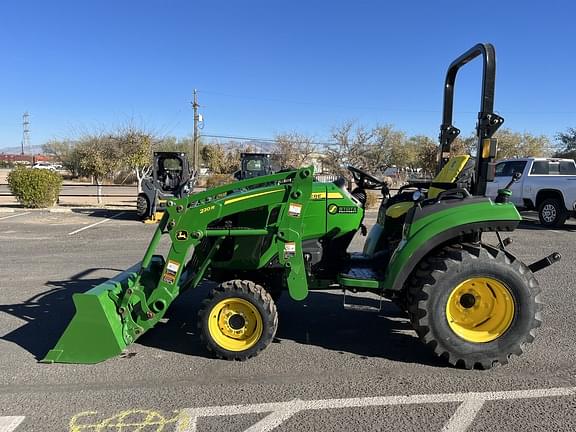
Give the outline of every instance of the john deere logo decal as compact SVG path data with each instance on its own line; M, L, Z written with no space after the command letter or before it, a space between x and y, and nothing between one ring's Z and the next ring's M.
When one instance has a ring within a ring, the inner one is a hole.
M328 207L328 213L331 214L336 214L338 211L338 206L335 204L330 204Z
M176 235L176 239L182 241L184 241L188 239L188 232L186 231L178 231Z

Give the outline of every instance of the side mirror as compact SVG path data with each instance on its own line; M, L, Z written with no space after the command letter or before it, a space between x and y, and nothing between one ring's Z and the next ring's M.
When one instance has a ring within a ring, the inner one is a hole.
M487 182L491 182L495 180L496 163L490 162L492 163L488 163L488 166L486 176L486 180Z

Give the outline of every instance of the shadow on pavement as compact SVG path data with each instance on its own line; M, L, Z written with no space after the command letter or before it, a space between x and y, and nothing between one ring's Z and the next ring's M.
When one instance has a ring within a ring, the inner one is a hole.
M159 349L170 352L174 352L201 357L211 357L202 344L201 344L197 328L197 315L202 301L208 294L210 284L204 283L198 287L181 294L170 306L165 315L166 319L161 321L152 329L140 337L135 343Z
M549 227L542 226L538 220L524 219L520 222L518 229L530 230L547 231L552 230L566 232L576 232L576 225L572 224L566 224L560 227L553 227L547 228Z
M125 209L86 209L78 208L72 209L72 213L81 214L87 216L101 218L113 218L114 220L127 221L134 221L141 222L136 213L133 207Z
M48 281L45 285L52 288L48 291L38 294L19 304L0 304L0 311L14 316L25 321L23 325L0 338L17 344L31 353L40 361L48 351L53 348L74 315L75 309L72 299L72 294L86 291L109 279L107 278L85 278L92 273L102 270L121 271L116 269L93 268L74 275L70 280L60 281Z
M341 295L324 292L312 292L306 300L299 302L291 300L286 292L278 302L279 326L274 343L282 343L289 340L302 344L322 347L340 354L351 353L365 358L372 357L380 357L395 361L424 364L439 367L447 367L446 363L436 358L418 339L405 315L390 302L384 301L380 313L343 309L343 299ZM188 355L207 357L211 356L202 345L198 334L196 317L202 300L207 294L207 287L202 287L181 296L172 305L168 311L168 319L138 339L137 343L147 346Z
M351 353L365 358L380 357L395 361L424 364L445 368L445 363L435 357L417 338L404 314L390 302L384 301L380 312L357 311L344 309L342 295L325 292L311 292L307 299L301 302L293 301L286 292L278 302L279 326L274 343L282 343L290 340L300 344L317 346L339 353ZM0 311L26 321L23 325L1 338L14 343L31 352L39 361L55 345L74 315L75 310L71 294L87 291L98 284L105 282L109 278L86 278L92 273L102 270L121 271L114 269L93 268L74 275L70 280L46 282L50 290L35 296L19 304L0 304ZM190 290L176 299L168 310L165 317L157 326L140 337L135 343L167 351L202 357L211 357L201 342L197 328L197 314L202 301L207 295L210 284L204 284L194 290Z

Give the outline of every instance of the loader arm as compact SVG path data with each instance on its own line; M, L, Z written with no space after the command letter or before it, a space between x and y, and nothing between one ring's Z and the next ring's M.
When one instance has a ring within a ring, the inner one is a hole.
M271 236L277 251L279 263L285 272L288 289L295 300L307 297L308 288L302 251L302 226L303 216L312 191L313 168L309 167L245 180L222 186L182 198L168 200L166 211L151 241L140 265L82 294L73 295L76 314L54 349L45 356L43 362L96 363L119 354L126 347L162 319L170 305L184 290L195 287L200 283L214 256L221 247L225 238L231 236ZM278 220L261 228L249 228L227 224L219 226L218 221L240 212L260 207L279 208ZM169 236L171 245L165 258L155 254L163 236Z

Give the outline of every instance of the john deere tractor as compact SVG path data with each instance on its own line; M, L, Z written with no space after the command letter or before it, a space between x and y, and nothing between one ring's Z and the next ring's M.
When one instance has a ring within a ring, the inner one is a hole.
M313 169L309 167L244 180L181 198L168 198L162 219L140 264L83 294L74 294L76 314L56 346L46 356L44 362L93 363L115 356L161 320L176 297L208 279L217 283L204 301L197 320L202 342L218 358L243 361L258 354L274 340L279 318L274 298L285 289L294 301L305 299L311 290L339 289L355 291L369 291L392 299L407 313L421 341L446 363L465 368L485 368L507 363L510 356L521 354L525 345L533 341L540 319L539 286L533 274L561 258L555 253L527 266L507 249L508 242L500 233L514 230L522 219L513 204L509 203L510 187L501 190L495 202L483 196L486 184L491 177L497 142L492 137L504 120L493 112L495 73L495 52L491 44L478 44L449 65L445 83L443 121L441 126L439 171L432 183L415 185L390 198L387 184L358 167L348 167L356 183L353 191L345 190L343 179L330 183L313 182ZM458 69L479 55L483 58L482 99L477 125L478 149L474 162L468 155L449 158L451 144L459 132L452 124L453 90ZM362 254L347 251L353 237L362 230L367 190L382 190L383 198L376 223L368 233ZM172 243L165 256L154 254L163 237Z

